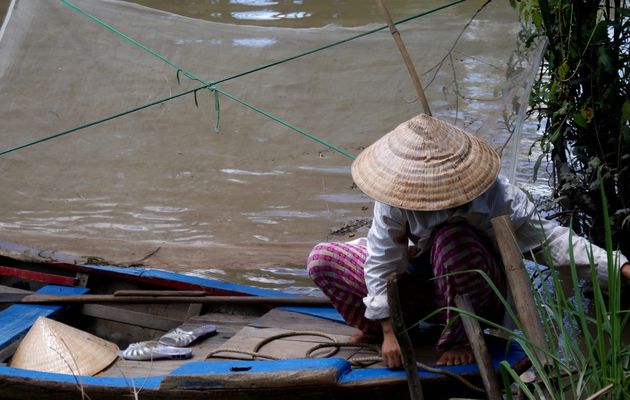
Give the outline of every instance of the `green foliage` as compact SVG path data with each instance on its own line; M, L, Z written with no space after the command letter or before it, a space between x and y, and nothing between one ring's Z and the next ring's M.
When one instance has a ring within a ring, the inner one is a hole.
M597 393L601 393L598 399L622 400L630 398L630 348L622 343L621 336L627 322L630 312L621 308L621 287L618 260L614 260L611 229L605 229L605 245L608 255L608 290L605 295L596 283L593 288L593 298L589 308L581 289L576 266L573 260L573 248L570 248L570 269L572 293L568 296L554 267L549 269L549 278L539 291L535 291L536 301L550 347L549 358L551 362L546 365L536 355L537 347L526 339L515 337L530 358L539 379L531 384L524 383L506 362L502 363L504 373L512 377L527 399L584 399ZM591 258L590 272L592 281L597 283L597 273L595 264ZM609 216L605 207L601 218L607 223ZM600 195L605 203L604 186L600 186ZM599 169L595 174L600 175Z
M547 37L548 43L538 80L534 85L530 100L531 114L536 116L544 135L538 144L553 166L554 210L561 223L567 224L572 218L577 233L589 236L599 245L604 245L606 224L600 212L605 206L598 192L599 183L603 185L611 215L613 245L620 248L626 254L630 253L630 30L630 1L620 0L591 1L587 0L513 0L512 4L520 13L524 28L521 34L521 41L528 47L538 37ZM594 164L601 166L602 174L598 177Z

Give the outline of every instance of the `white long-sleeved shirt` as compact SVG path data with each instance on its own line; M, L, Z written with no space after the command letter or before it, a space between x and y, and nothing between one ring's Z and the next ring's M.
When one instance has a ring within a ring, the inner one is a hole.
M471 202L469 207L437 211L414 211L401 209L378 202L374 205L374 218L367 239L368 254L364 270L368 294L363 300L367 308L365 314L366 318L376 320L389 317L389 309L387 301L387 279L393 271L401 272L406 268L409 255L408 241L414 242L413 254L421 254L429 250L430 240L433 230L448 221L462 220L486 235L497 245L490 219L504 215L509 216L515 233L518 246L523 253L540 251L545 238L553 266L558 267L565 267L569 265L569 243L570 229L538 216L534 205L523 191L508 182L506 178L500 176L488 190ZM605 250L591 244L585 239L574 234L572 238L575 265L581 267L590 265L589 256L591 249L597 268L597 274L600 285L607 288L608 276L607 254ZM619 252L614 252L617 267L624 265L629 260ZM537 262L545 265L545 257L536 257Z

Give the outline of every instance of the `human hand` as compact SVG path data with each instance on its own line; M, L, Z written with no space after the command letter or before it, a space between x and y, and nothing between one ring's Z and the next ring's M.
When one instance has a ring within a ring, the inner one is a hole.
M384 334L383 342L381 350L381 355L385 364L389 368L400 368L402 365L402 356L399 344L394 334Z
M621 268L621 273L625 278L630 280L630 262L626 262Z
M385 364L389 368L400 368L402 365L402 356L399 344L397 340L391 323L391 319L387 318L380 321L383 333L383 342L381 350L381 355Z

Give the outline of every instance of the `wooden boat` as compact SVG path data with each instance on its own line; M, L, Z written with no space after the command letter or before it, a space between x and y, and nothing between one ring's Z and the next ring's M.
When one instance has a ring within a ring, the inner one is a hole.
M408 390L404 371L386 369L381 362L363 368L352 366L350 359L375 355L365 349L341 348L333 357L307 359L306 354L314 345L331 340L317 336L286 336L267 344L258 352L279 358L275 360L256 359L230 350L252 351L260 341L273 335L314 331L325 333L338 342L344 342L354 329L345 325L336 311L329 307L297 306L279 307L277 299L290 298L295 295L232 283L212 280L156 269L130 268L51 262L28 262L11 257L0 256L0 295L39 293L88 296L93 294L110 295L120 290L183 291L201 291L209 296L225 296L225 301L203 304L181 302L134 304L115 302L85 302L50 304L0 304L0 380L0 397L4 399L55 399L88 398L93 400L127 398L150 399L241 399L380 398L408 398ZM130 361L119 358L106 369L94 376L78 376L19 369L10 366L11 358L19 344L38 316L47 316L115 343L122 349L134 342L155 340L174 328L214 324L218 330L216 335L191 343L193 357L185 360ZM450 376L420 370L425 395L432 399L466 395L481 397ZM524 354L516 344L509 345L497 338L487 337L495 368L502 359L514 366L524 362ZM419 361L430 363L436 359L429 332L425 332L427 339L419 341L415 352ZM476 365L443 367L481 386ZM254 300L248 304L229 301L235 296ZM214 357L205 359L212 352L217 352Z

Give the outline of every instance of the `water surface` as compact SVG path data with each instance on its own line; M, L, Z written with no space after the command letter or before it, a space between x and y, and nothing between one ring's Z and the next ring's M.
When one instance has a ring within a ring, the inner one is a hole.
M220 101L219 133L213 131L217 118L213 96L201 90L196 102L189 96L3 157L0 162L4 184L0 222L0 238L119 263L143 260L147 265L262 286L305 292L312 290L302 266L311 246L322 240L344 240L366 234L372 202L355 188L349 174L351 160L223 97ZM25 15L26 0L12 16L22 23L9 26L0 48L7 62L20 68L0 67L0 85L6 95L0 100L3 146L13 146L111 115L199 85L180 76L179 84L173 69L58 2L45 3L31 15ZM384 23L374 3L356 0L322 1L219 0L189 1L142 0L137 3L160 11L124 3L75 1L79 5L205 80L216 80L360 33ZM222 84L222 88L272 114L355 155L373 141L420 110L406 70L388 31L383 31L358 40ZM519 28L516 12L503 2L492 2L470 24L450 53L460 32L484 1L469 1L400 26L400 30L425 85L434 114L479 135L499 149L510 136L500 123L505 102L499 95L510 83L506 76ZM533 165L526 154L537 134L535 127L527 123L517 161L518 182L534 193L545 192L545 185L530 182ZM397 19L440 6L446 1L387 1L393 17ZM507 150L503 160L506 169L514 160ZM19 51L10 46L13 40L22 44Z

